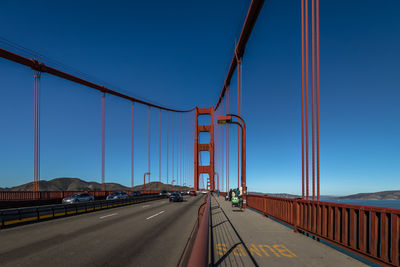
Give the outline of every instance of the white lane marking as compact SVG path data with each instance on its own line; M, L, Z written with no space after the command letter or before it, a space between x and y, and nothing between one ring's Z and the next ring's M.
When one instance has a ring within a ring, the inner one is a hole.
M160 212L155 214L145 219L147 220L159 215L165 212L166 211L162 211Z
M117 213L112 213L114 214L111 214L99 217L99 219L101 219L112 216L117 215Z
M145 205L143 206L141 207L143 208L151 206L149 205Z

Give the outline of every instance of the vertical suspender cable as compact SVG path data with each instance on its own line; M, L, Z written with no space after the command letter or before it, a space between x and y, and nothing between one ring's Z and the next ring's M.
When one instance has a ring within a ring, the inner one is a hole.
M149 105L148 107L148 173L149 179L148 177L149 185L149 192L151 192L150 175L151 177L150 166L150 162L151 154L150 156L151 150L150 152L151 146L150 130L151 126L151 109Z
M34 176L33 191L36 192L37 192L37 76L35 71L34 78Z
M308 201L309 197L309 159L308 154L309 156L308 149L309 151L308 134L308 105L309 107L308 100L308 82L309 78L308 71L309 67L308 66L308 47L309 49L308 40L308 0L305 0L305 66L305 90L306 97L305 110L305 128L306 150L306 198Z
M184 124L183 115L181 112L181 117L182 123L181 127L182 131L182 138L181 152L182 150L181 157L181 172L182 186L185 182L184 167L184 165L183 167L184 161L185 149L184 145L185 145L184 139L185 141L185 129Z
M161 193L161 109L159 109L159 189Z
M177 112L176 117L177 126L176 124L177 133L176 152L177 155L176 160L176 175L177 179L176 180L176 184L178 185L180 184L179 167L179 136L179 116Z
M172 115L172 173L171 186L175 178L174 173L174 155L175 157L174 152L175 154L174 149L174 137L175 135L174 126L175 128L174 123L174 112Z
M237 113L239 117L240 115L240 61L237 57ZM240 155L239 157L240 151L240 130L238 126L237 133L237 140L238 138L237 147L237 152L238 150L237 159L237 181L238 189L240 186Z
M185 126L184 128L185 119L184 121L185 117L183 113L182 115L182 121L183 119L182 126L183 130L182 143L183 141L182 150L182 158L183 164L182 163L183 172L182 170L183 180L184 185L186 182L185 167L186 163L185 156Z
M40 81L41 73L36 71L34 74L34 190L36 193L36 197L40 199L40 142Z
M305 196L305 192L304 167L304 120L304 70L304 0L301 0L301 46L302 50L301 61L301 71L302 75L301 80L302 100L302 104L301 109L302 116L301 120L302 124L301 128L302 128L301 138L302 142L302 198L303 200Z
M227 129L227 176L228 186L230 186L230 164L229 160L230 156L230 148L229 131L229 126ZM229 96L229 88L227 88L227 113L230 113L229 104L230 101Z
M37 131L37 143L38 141L37 150L37 191L39 195L39 199L40 197L40 154L40 147L41 149L40 140L41 140L40 135L41 131L40 130L40 124L41 126L40 119L41 119L40 112L40 92L41 88L40 83L40 72L39 75L37 82L38 90L37 97L38 101L38 106L37 111L38 115L37 120L38 120Z
M131 185L133 191L134 185L134 102L132 102L131 105Z
M167 126L166 130L167 136L165 137L167 137L166 143L167 145L166 150L167 158L166 156L167 160L166 158L167 165L166 163L167 167L166 169L167 171L167 190L170 190L168 189L169 171L169 113L167 110Z
M316 128L317 148L317 201L320 201L320 167L319 156L320 158L319 149L319 97L319 0L316 0L316 53L316 91L317 89L316 102L317 108L316 115Z
M312 191L313 197L312 195L312 200L315 201L315 12L315 8L314 3L315 5L315 0L312 0L312 11L311 9L312 17Z
M226 165L225 172L226 185L227 193L229 190L228 173L228 128L226 124L224 125L225 127L225 167ZM225 102L225 114L228 114L227 110L228 102L227 97L226 95Z
M104 191L106 190L105 185L105 93L103 93L102 96L102 175L102 191Z

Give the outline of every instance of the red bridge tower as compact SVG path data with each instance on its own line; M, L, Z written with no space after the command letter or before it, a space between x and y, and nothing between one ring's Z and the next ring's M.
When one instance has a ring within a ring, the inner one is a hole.
M195 131L194 154L194 189L197 190L199 189L199 180L200 174L208 174L207 187L208 190L214 190L215 186L214 175L214 117L214 111L213 107L208 108L200 108L195 107ZM199 166L199 155L201 151L208 151L210 158L210 164L207 166ZM210 143L206 144L199 144L199 132L210 132ZM211 121L210 125L198 125L198 115L208 115L211 117Z

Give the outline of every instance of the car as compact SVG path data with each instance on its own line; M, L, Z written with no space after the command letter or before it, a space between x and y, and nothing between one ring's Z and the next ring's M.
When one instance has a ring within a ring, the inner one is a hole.
M131 197L141 196L141 192L139 191L133 191L128 195Z
M173 192L169 198L169 201L172 202L183 202L183 196L178 192Z
M128 198L129 196L126 192L122 192L123 191L119 192L114 192L111 194L107 196L106 200L124 199Z
M168 196L168 191L167 190L163 190L158 194L161 196Z
M190 191L189 194L191 196L196 196L197 195L196 191Z
M75 203L84 202L94 201L94 196L87 193L75 193L65 198L63 198L62 203L65 204L71 204Z

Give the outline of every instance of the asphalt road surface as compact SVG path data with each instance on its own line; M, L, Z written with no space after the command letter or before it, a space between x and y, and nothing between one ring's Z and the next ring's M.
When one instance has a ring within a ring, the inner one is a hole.
M192 197L185 196L185 202L169 203L168 199L157 200L128 206L59 219L7 229L0 230L0 266L110 266L176 266L196 221L198 209L204 200L203 196Z

